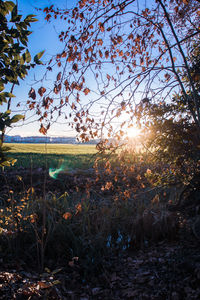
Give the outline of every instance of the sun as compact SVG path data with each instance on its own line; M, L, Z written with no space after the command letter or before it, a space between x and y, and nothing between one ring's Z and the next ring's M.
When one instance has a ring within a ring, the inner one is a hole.
M127 137L131 139L134 138L134 139L139 137L141 133L141 131L137 126L133 126L129 128L128 127L126 134L127 132Z

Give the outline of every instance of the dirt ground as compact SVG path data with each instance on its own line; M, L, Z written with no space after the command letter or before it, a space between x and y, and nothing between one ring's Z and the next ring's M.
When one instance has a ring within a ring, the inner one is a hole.
M172 244L163 242L145 249L130 253L125 253L121 256L108 258L102 262L103 272L97 277L92 277L87 280L82 280L78 262L60 266L55 270L50 270L46 269L44 273L38 273L29 269L21 262L6 264L1 260L0 269L0 299L78 299L82 300L99 299L155 299L159 300L170 299L174 300L191 299L200 299L200 267L199 242L191 236L189 240L182 240Z

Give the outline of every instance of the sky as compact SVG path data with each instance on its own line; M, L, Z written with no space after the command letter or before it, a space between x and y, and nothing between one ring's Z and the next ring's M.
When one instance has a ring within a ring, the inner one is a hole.
M24 18L29 14L35 14L38 22L33 23L30 29L32 33L29 38L28 48L33 58L37 53L46 50L41 61L48 61L52 56L59 52L59 49L62 49L62 45L58 42L58 34L62 27L62 24L58 22L49 23L44 19L44 15L41 11L37 11L36 8L40 8L43 9L48 6L50 6L56 1L46 0L17 0L18 4L19 14L22 14ZM19 109L16 109L15 105L20 102L22 107L23 107L22 103L28 100L28 93L31 87L34 87L34 79L39 80L42 76L44 72L44 68L40 66L36 66L34 69L30 70L28 76L22 81L20 81L20 85L15 87L13 94L17 97L13 98L13 105L11 108L14 113L24 113L19 111ZM25 121L23 125L19 125L16 123L15 127L7 129L6 134L11 135L31 136L35 135L40 136L39 130L40 126L40 122L36 121L34 117L32 117L32 113L28 113ZM48 136L73 136L76 134L67 126L63 127L63 125L56 124L48 131ZM72 0L57 0L55 5L61 8L71 8L76 2Z
M53 5L56 7L67 9L71 8L76 4L76 0L59 0L55 1L47 0L17 0L19 13L25 17L29 14L35 14L38 22L33 23L30 29L32 33L29 37L28 47L32 57L43 50L46 50L41 60L44 62L48 62L52 56L62 51L64 45L59 42L58 37L59 33L64 29L63 24L61 20L56 20L58 21L48 23L45 19L45 14L41 11L39 11L35 8L40 8L43 10L45 7ZM41 85L35 85L35 80L41 79L47 67L36 66L34 69L30 70L28 75L25 80L21 81L19 86L16 86L13 93L16 97L13 102L12 111L15 114L19 113L23 114L23 105L28 99L28 93L32 86L36 91ZM33 136L40 136L39 129L41 124L37 119L39 117L34 115L34 111L29 111L26 115L25 121L17 123L11 128L7 128L6 134L10 135ZM47 134L49 136L75 136L78 134L67 125L64 119L59 118L57 122L52 125ZM55 80L57 74L56 71L48 75L49 81L52 77L50 84ZM21 111L15 105L20 102L21 106L20 107ZM92 92L85 98L92 97ZM121 120L118 120L119 122L113 126L117 127ZM88 79L91 85L92 76ZM99 111L97 110L94 112L99 115ZM103 103L104 106L107 105Z
M90 87L90 94L81 96L81 103L83 106L87 103L94 103L92 113L96 123L102 124L101 114L102 109L106 111L112 112L112 105L119 108L121 103L131 101L135 106L142 98L146 97L147 92L151 95L155 92L161 99L169 92L167 87L164 93L162 88L165 84L165 80L159 81L159 76L156 75L156 79L150 80L148 76L146 79L148 84L144 86L145 82L139 85L136 81L132 83L132 77L127 77L127 68L124 72L124 64L119 68L119 72L115 72L115 68L106 63L105 59L105 63L98 73L97 65L92 66L91 68L87 69L85 86ZM29 14L35 14L38 22L33 23L31 29L33 33L29 37L29 42L28 47L33 58L39 52L46 50L42 59L44 63L49 61L52 56L62 52L63 48L63 44L59 41L58 36L61 31L65 31L66 26L60 18L55 22L48 23L45 19L45 14L41 11L39 11L35 8L44 8L53 4L60 8L67 9L71 8L76 4L76 0L59 0L55 1L49 0L15 0L18 4L19 13L25 17ZM29 74L24 81L21 81L19 86L16 86L13 93L17 96L13 100L13 105L11 108L13 113L24 113L16 110L16 103L21 103L20 109L23 108L23 104L28 100L28 93L32 86L37 91L42 84L35 85L36 81L41 79L45 72L46 66L38 66L28 72ZM37 120L38 116L34 115L34 111L29 111L26 115L25 124L16 123L14 128L7 130L6 134L26 136L35 135L40 135L39 130L41 123ZM66 123L66 120L61 118L53 124L48 132L48 136L75 136L76 132L71 129ZM116 28L118 34L125 35L124 39L128 37L129 31L134 32L130 24L132 17L131 12L128 17L125 13L122 19L124 26L120 26ZM109 83L109 88L106 90L105 82L101 75L111 74L116 73L120 82L120 87L115 88L115 82ZM48 80L43 84L47 88L53 86L58 70L48 72ZM109 31L106 35L103 31L102 36L104 40L102 51L110 46ZM124 120L119 119L112 121L112 113L107 115L116 129ZM151 59L157 56L158 52L154 47L150 50ZM104 88L106 92L105 96L101 97L98 105L96 100L99 96ZM142 3L146 6L146 0L135 2L143 8ZM115 66L119 65L120 59L115 61ZM81 60L81 70L84 69L84 65ZM94 75L99 75L98 81ZM128 59L127 63L132 63L132 61ZM165 63L165 57L163 56L163 63ZM140 68L135 76L140 73ZM140 88L135 92L137 86ZM172 88L169 84L169 91ZM68 77L68 67L66 71ZM161 86L157 84L161 81ZM113 103L110 107L107 105ZM152 0L147 3L151 4ZM123 93L119 92L123 89ZM127 122L127 114L125 117ZM154 34L155 29L152 29ZM177 59L177 64L180 62ZM139 66L142 68L142 64Z

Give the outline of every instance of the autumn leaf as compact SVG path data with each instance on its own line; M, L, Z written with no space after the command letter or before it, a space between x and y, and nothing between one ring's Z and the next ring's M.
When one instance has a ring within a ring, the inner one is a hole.
M78 66L75 62L75 65L74 63L72 69L77 72L78 72Z
M99 50L99 55L102 59L103 55L102 52L103 51Z
M167 80L168 82L171 77L170 74L166 73L164 76L166 78L166 82Z
M102 46L103 44L103 40L101 39L97 39L97 43L98 41L97 45L100 46L98 45Z
M105 57L108 58L109 56L109 51L105 51Z
M34 109L36 102L31 102L29 105L30 110Z
M60 81L61 77L61 74L63 73L59 72L57 76L57 81Z
M36 222L38 218L37 214L31 214L29 217L31 223L35 223Z
M102 32L106 31L105 30L103 23L99 22L99 25L98 23L100 31Z
M65 220L70 219L72 218L72 214L69 212L67 212L63 214L63 217Z
M61 88L61 84L57 85L55 85L53 90L55 94L58 94L60 92Z
M125 101L121 102L121 106L122 110L125 110L126 106L125 107L125 102L123 102Z
M118 43L122 43L123 42L123 38L120 36L118 36L117 39Z
M28 94L28 96L34 100L36 99L36 94L34 89L32 87Z
M107 182L106 181L105 190L110 190L111 188L112 186L113 188L113 185L111 181Z
M82 211L82 207L81 203L78 203L76 206L76 214L77 214Z
M45 134L46 136L47 130L43 125L42 123L39 130L40 134L41 132L44 136Z
M51 285L49 283L41 281L39 281L38 284L39 288L44 289L49 288Z
M42 97L45 92L46 92L46 88L42 87L41 86L38 90L39 95Z
M151 175L152 173L153 172L149 169L147 169L146 172L147 175Z
M87 94L90 93L90 89L89 88L85 88L83 91L85 95L89 95Z

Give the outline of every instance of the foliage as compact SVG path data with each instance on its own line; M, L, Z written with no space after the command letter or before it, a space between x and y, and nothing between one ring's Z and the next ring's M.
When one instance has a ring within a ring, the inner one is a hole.
M15 85L19 85L19 79L23 80L26 76L31 68L35 67L36 64L41 64L40 58L43 54L43 52L37 54L34 58L34 64L32 61L31 55L28 49L28 38L31 33L28 29L33 22L37 21L34 15L29 15L22 19L22 15L18 14L17 5L10 1L1 1L0 2L0 78L0 105L6 104L7 108L5 112L0 113L0 129L1 133L0 156L0 166L3 167L14 163L15 160L7 157L6 154L7 148L3 147L4 135L7 127L11 127L13 123L15 123L24 118L24 115L17 115L11 116L11 112L10 108L12 99L14 97L13 92Z
M64 263L73 269L78 264L83 278L96 273L101 273L103 269L103 259L120 253L127 250L150 244L154 241L159 241L167 238L174 239L178 231L178 225L176 216L166 211L162 203L153 203L151 198L153 194L147 199L141 201L141 197L136 201L117 201L113 203L112 197L106 197L94 195L89 198L87 194L74 193L72 194L65 193L59 196L53 193L48 193L43 197L37 197L33 188L23 192L23 196L16 195L14 191L10 191L9 197L1 207L0 211L1 219L0 227L1 253L2 257L6 260L11 254L13 258L22 258L35 266L37 262L40 269L42 264L51 268L60 263ZM46 213L45 223L43 217L43 201L45 201ZM142 205L145 200L146 206Z
M139 123L144 123L148 132L147 138L145 142L147 148L154 153L153 158L154 162L164 163L168 165L168 169L160 175L160 180L163 174L166 182L168 181L176 179L186 184L191 181L194 176L198 176L200 164L200 151L199 130L194 121L190 108L187 104L182 94L175 93L169 103L154 103L151 99L145 98L136 108L136 113ZM196 40L192 45L187 58L188 63L195 87L197 104L199 102L200 97L199 90L199 68L198 64L199 58L199 40ZM190 87L189 80L185 73L181 74L186 83L186 90L188 97L192 97ZM155 174L151 174L154 179L156 178ZM190 105L194 108L193 104Z

